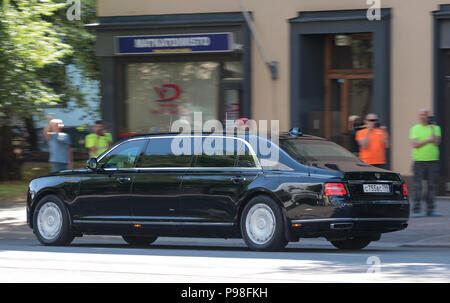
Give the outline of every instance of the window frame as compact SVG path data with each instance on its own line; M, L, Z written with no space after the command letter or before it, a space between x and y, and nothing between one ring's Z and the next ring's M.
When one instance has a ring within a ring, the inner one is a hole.
M148 138L132 138L134 139L129 139L122 142L117 143L117 144L98 157L96 161L100 164L101 160L111 153L120 146L129 143L133 141L143 140L147 140L142 145L141 149L137 155L132 167L128 168L103 168L100 166L101 169L105 171L132 170L136 168L136 164L143 151L145 151L146 148L148 144Z
M151 140L161 138L174 138L178 137L187 138L185 137L194 138L199 137L203 138L210 137L228 139L232 139L244 142L254 160L255 166L253 167L194 167L198 155L193 155L193 158L189 167L134 167L134 169L143 171L148 170L213 170L262 170L262 166L256 153L252 147L249 142L248 142L242 138L231 136L209 135L185 135L182 134L178 135L168 135L131 139L130 139L115 146L109 151L103 155L99 156L99 160L105 156L116 148L120 145L131 140L136 140L143 139L148 140L144 146L143 150L141 150L141 154L145 151L147 147ZM110 170L109 168L104 170ZM136 160L135 166L137 162Z
M235 159L233 167L199 167L195 166L197 163L198 155L194 155L195 159L192 164L193 164L192 169L201 170L261 170L262 168L258 159L257 155L250 144L245 140L241 138L233 136L208 135L191 135L192 138L196 137L207 138L217 138L227 140L225 139L230 139L243 142L248 149L250 153L254 160L255 166L251 167L240 167L236 166L239 161L239 154Z

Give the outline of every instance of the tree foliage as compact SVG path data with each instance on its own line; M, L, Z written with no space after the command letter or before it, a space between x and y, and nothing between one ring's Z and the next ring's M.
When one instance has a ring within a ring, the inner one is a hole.
M3 0L0 13L0 112L4 115L2 120L7 120L11 115L24 116L39 109L42 103L58 102L60 96L55 93L40 77L40 73L45 66L52 64L63 64L62 59L71 53L71 47L61 39L61 35L57 32L50 22L45 20L43 16L49 16L64 5L49 1L41 2L36 0Z
M81 20L68 21L66 14L68 5L65 0L0 0L0 181L16 178L21 175L17 171L17 158L14 154L10 129L13 119L28 119L42 111L44 104L53 105L75 99L79 106L85 105L84 97L79 88L72 85L65 75L65 66L70 63L79 66L85 79L98 79L98 65L94 52L95 36L84 28L84 23L95 22L96 0L82 0Z
M95 23L97 19L96 12L96 0L80 0L81 4L80 20L69 20L67 13L68 7L66 3L72 4L66 0L54 0L54 2L65 5L50 16L45 17L53 26L60 35L61 39L70 46L72 50L71 54L64 57L64 65L58 64L51 64L42 70L42 76L47 80L48 84L53 90L61 95L59 103L66 106L69 100L75 101L76 107L86 107L85 95L81 92L80 88L73 85L67 78L65 66L70 64L75 65L80 72L83 82L99 79L99 67L97 58L95 55L95 34L85 29L84 24Z

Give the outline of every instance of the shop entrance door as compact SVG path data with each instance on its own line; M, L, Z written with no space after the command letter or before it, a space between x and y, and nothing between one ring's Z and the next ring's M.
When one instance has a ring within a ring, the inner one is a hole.
M373 74L370 55L372 39L372 34L353 34L351 35L327 35L325 38L325 62L324 81L325 85L324 104L324 123L323 136L341 145L352 151L352 137L348 121L350 116L358 116L363 120L367 114L373 112ZM363 52L369 52L369 56L364 56Z
M220 97L219 116L222 121L230 120L234 121L242 117L242 110L243 92L242 81L229 81L220 83Z

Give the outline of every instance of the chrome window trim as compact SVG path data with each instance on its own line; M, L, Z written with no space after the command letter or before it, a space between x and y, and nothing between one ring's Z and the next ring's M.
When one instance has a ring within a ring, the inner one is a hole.
M253 158L255 163L255 167L170 167L166 168L152 167L142 167L138 168L134 167L135 169L154 170L166 169L167 170L191 169L210 170L231 170L229 169L238 170L262 170L262 167L256 153L250 143L243 139L238 137L231 136L209 135L171 135L169 136L141 137L127 140L117 145L107 153L101 156L97 161L98 162L108 154L116 148L122 144L135 140L150 140L159 139L182 138L214 138L233 139L238 140L244 143L248 148L250 153ZM104 169L107 170L121 170L119 169L114 168L112 169ZM126 171L127 169L121 169ZM134 168L127 168L132 169Z
M177 171L181 170L188 171L203 170L208 171L212 170L213 171L219 171L217 170L225 171L243 171L247 170L254 171L261 171L261 168L255 167L199 167L141 167L137 168L135 167L133 168L106 168L102 170L107 171L131 171L135 172L142 171L156 171L160 170L165 171L172 171L170 170Z
M98 163L105 157L110 153L116 149L118 147L124 144L132 141L143 140L147 140L149 139L144 137L141 137L137 138L132 138L124 141L117 144L112 148L109 150L104 154L98 157L96 161Z

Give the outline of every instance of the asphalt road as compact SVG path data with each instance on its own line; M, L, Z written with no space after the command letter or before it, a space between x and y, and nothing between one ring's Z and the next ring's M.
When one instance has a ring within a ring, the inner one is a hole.
M29 237L0 240L0 282L134 282L168 283L245 282L257 283L264 282L286 283L299 282L450 282L450 248L433 248L397 247L380 242L358 252L342 252L335 249L324 240L316 239L290 244L284 252L257 252L249 251L240 240L169 238L161 238L148 248L131 248L118 237L102 237L89 236L75 240L70 247L48 247L40 245L38 241Z
M336 249L324 239L303 239L299 242L289 244L284 252L256 252L248 250L242 240L173 238L161 238L147 248L134 248L127 245L120 237L90 236L75 239L70 247L49 247L41 245L24 223L23 204L0 208L0 283L17 282L128 282L139 283L143 282L158 283L242 283L353 282L450 282L450 247L448 239L450 228L449 219L450 201L440 203L438 209L445 216L438 218L414 218L410 220L410 227L404 231L383 235L380 241L374 242L365 249L357 252L343 252ZM416 243L433 243L422 247ZM440 239L439 245L435 245L434 239Z

